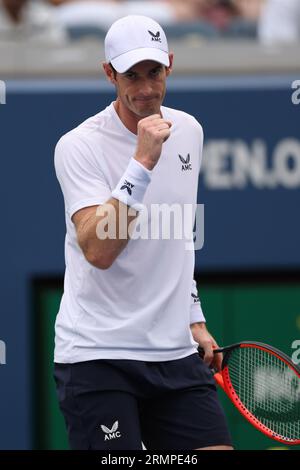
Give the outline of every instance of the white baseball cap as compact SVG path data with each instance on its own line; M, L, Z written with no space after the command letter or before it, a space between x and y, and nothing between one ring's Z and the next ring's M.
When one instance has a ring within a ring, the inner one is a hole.
M145 60L152 60L160 63L166 66L170 66L168 51L168 45L165 33L160 25L155 21L149 17L138 15L129 15L114 22L108 31L105 38L105 54L106 62L111 63L117 72L124 73L134 65Z

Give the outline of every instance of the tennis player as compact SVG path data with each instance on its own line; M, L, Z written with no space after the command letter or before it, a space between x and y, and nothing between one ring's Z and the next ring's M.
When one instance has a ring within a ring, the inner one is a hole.
M231 449L231 440L209 365L219 368L221 357L212 353L217 344L207 329L193 277L194 265L194 250L187 250L185 238L135 237L140 216L147 210L146 223L155 223L150 207L196 204L198 177L202 155L203 137L202 128L195 118L185 112L162 106L166 90L166 79L172 71L173 54L169 53L166 36L160 25L146 16L127 16L115 22L106 35L104 73L116 89L117 99L103 110L63 136L57 144L55 155L56 173L64 196L67 233L65 244L66 268L63 296L56 322L55 355L55 377L60 407L64 415L71 449L125 450L142 449L142 441L147 449ZM197 345L204 347L205 355L203 361L197 354ZM106 227L108 236L103 236Z

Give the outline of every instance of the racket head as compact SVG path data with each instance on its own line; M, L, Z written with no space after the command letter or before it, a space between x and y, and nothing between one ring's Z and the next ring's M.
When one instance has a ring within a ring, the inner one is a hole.
M289 357L277 349L263 343L249 341L245 341L220 350L223 354L222 371L224 390L241 414L257 429L269 437L284 444L295 445L300 445L300 369L293 363Z

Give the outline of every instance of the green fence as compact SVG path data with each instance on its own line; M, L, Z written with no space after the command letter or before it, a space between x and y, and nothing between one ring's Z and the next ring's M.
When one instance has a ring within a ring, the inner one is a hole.
M255 340L268 343L282 350L290 356L293 352L291 346L294 340L300 338L300 282L287 283L255 282L247 283L202 283L199 292L202 306L206 316L209 329L220 345L226 345L243 340ZM37 308L36 313L37 317L36 354L37 359L36 368L36 392L37 402L35 407L36 413L35 421L36 425L36 447L42 449L68 449L67 438L63 418L59 410L56 397L54 381L52 375L53 366L54 324L62 293L61 287L40 283L35 295ZM269 439L253 428L238 412L232 405L222 391L218 391L226 413L236 449L264 449L277 448L284 449L288 447ZM299 450L300 446L289 448Z
M33 394L35 399L35 410L36 414L34 419L35 427L35 446L39 449L54 449L59 450L68 449L68 445L67 434L65 428L64 419L59 409L56 395L55 384L53 376L54 331L56 315L58 311L63 289L53 286L47 286L46 282L44 286L40 286L36 288L35 300L36 302L36 348L37 350L35 354L36 360L36 382Z

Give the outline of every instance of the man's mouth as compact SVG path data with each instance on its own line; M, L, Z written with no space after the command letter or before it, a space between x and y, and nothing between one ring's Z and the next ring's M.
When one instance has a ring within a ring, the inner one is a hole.
M156 97L146 97L142 98L135 98L135 101L147 102L152 101L158 98Z

